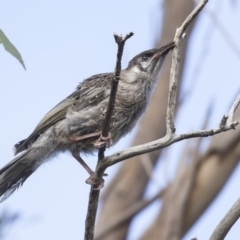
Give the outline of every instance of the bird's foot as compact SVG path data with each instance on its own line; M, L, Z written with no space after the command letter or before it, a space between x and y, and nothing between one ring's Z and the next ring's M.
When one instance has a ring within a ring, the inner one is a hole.
M98 179L96 176L95 172L91 170L91 169L85 162L81 157L78 150L76 149L72 151L72 155L86 170L89 174L90 176L86 181L87 184L94 185L94 189L99 190L104 187L104 179ZM103 176L108 176L108 174L106 173L104 173Z
M98 140L94 143L94 147L99 149L100 148L105 147L103 146L107 147L110 147L112 144L111 132L110 134L109 132L107 137L103 137L102 134L100 136Z
M102 178L103 179L97 179L97 182L96 179L95 173L92 173L90 176L85 182L90 185L94 186L94 190L99 190L103 188L104 187L104 183L106 181ZM108 174L104 174L105 176Z

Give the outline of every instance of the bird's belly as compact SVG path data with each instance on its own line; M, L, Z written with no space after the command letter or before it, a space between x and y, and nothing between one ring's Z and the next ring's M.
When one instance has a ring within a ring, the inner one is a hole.
M85 136L94 133L102 131L103 122L105 118L106 108L107 104L104 105L84 111L77 112L77 111L69 113L64 120L58 123L55 127L58 139L60 139L61 144L63 149L69 148L69 144L72 149L77 148L81 151L87 152L91 152L95 149L94 144L99 138L99 136L92 136L82 139L78 141L72 141L71 138L72 136L79 137ZM131 131L134 127L138 119L144 111L145 107L145 103L126 106L118 104L117 100L112 117L110 125L109 130L113 144L117 143L120 139Z

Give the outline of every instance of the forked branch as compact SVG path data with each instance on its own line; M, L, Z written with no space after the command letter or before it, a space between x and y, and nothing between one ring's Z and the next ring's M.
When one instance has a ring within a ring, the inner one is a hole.
M166 147L176 142L190 138L211 136L234 128L240 123L237 121L233 121L233 115L237 108L240 102L240 96L237 97L228 115L223 117L218 127L214 129L194 131L188 133L180 134L175 133L174 117L176 105L178 82L177 84L178 77L180 58L180 44L184 37L186 29L192 22L207 3L207 0L201 0L199 3L177 30L174 39L175 45L172 56L172 65L170 74L169 93L167 110L166 125L167 132L165 137L148 143L125 149L105 158L104 156L105 146L99 152L99 159L94 176L93 177L94 182L99 183L103 176L105 171L108 167L117 163L135 156L159 149ZM108 110L105 118L102 134L105 138L108 134L109 124L114 105L115 98L117 90L117 86L121 69L121 58L125 41L134 34L130 33L124 38L117 35L114 36L119 48L118 49L118 53L117 62L115 70L115 77L112 82L112 86ZM92 240L93 236L96 213L99 194L99 190L95 190L92 186L90 194L87 218L86 223L85 240Z
M240 102L240 97L237 97L228 115L223 117L225 120L222 119L221 123L216 129L194 131L187 133L179 134L179 135L175 133L174 116L176 104L178 80L178 76L180 59L180 45L184 35L187 28L207 3L207 0L201 0L192 12L186 19L183 23L176 31L174 40L175 44L175 48L173 49L172 60L172 65L170 74L169 93L168 104L167 109L166 126L167 132L166 136L160 139L144 144L128 148L124 150L118 152L110 156L104 158L97 166L95 174L95 179L101 179L103 175L106 168L126 159L142 154L166 147L176 142L186 139L198 137L205 137L214 135L234 128L240 123L237 121L233 121L233 114L238 106Z

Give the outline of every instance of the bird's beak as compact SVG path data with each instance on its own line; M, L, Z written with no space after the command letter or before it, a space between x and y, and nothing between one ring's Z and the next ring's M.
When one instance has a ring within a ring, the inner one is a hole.
M152 60L153 60L161 56L166 55L169 51L175 47L175 42L173 42L175 41L171 42L160 48L158 52L153 55Z

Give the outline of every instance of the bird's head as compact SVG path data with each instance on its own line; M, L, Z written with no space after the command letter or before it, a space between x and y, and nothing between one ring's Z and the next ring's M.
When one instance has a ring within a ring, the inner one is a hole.
M174 48L175 44L174 42L171 42L160 48L157 48L145 51L137 55L130 61L128 66L126 70L133 75L138 76L136 75L142 74L146 76L153 77L155 78L157 76L161 69L162 64L165 58L165 57L170 50Z

